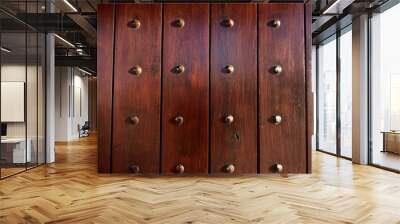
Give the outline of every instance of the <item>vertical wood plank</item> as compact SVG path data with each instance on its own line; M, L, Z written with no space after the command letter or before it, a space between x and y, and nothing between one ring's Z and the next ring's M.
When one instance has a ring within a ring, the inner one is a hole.
M110 162L111 156L111 142L112 126L111 122L112 118L112 95L113 73L113 59L114 51L113 47L114 39L114 4L101 4L98 6L97 23L97 72L98 92L97 96L98 134L97 142L98 150L98 172L103 173L111 172L111 166Z
M312 86L312 27L311 29L312 23L312 4L313 3L309 2L304 4L305 10L305 36L306 68L306 90L307 98L306 97L307 104L307 123L306 121L307 128L307 132L306 136L307 140L307 173L312 173L312 138L314 130L314 100Z
M188 4L164 4L164 24L163 47L163 99L162 158L162 173L174 173L176 165L181 164L185 167L185 173L204 173L208 172L209 104L209 4ZM177 74L174 68L180 64L185 68L183 74ZM176 20L180 18L184 20L184 25L182 28L176 27ZM178 125L174 120L177 116L182 116L184 120L182 125Z
M293 173L303 173L307 171L306 130L305 56L304 37L304 4L290 3L265 4L259 4L259 103L260 111L259 115L260 141L260 170L262 173L275 171L275 164L282 164L284 168L282 172ZM272 119L274 115L280 115L283 121L278 125L273 123ZM275 65L280 65L284 70L279 74L274 74L273 69ZM272 22L278 19L281 23L280 27L273 27Z
M257 5L250 3L242 3L240 4L213 4L211 10L211 77L211 100L210 104L211 114L210 120L211 126L211 173L217 173L229 172L227 170L228 165L233 165L236 173L257 173ZM223 23L228 18L233 21L233 27L226 27ZM224 121L225 117L230 115L233 116L234 121L230 124ZM228 73L225 67L229 65L233 66L234 70L232 73Z
M161 12L161 4L117 4L116 16L115 54L114 83L113 134L112 168L113 172L125 172L158 173L159 169L160 151L160 116L161 72L161 27L162 23ZM141 73L135 75L134 68L141 68ZM137 21L141 24L136 28L133 27L133 21Z

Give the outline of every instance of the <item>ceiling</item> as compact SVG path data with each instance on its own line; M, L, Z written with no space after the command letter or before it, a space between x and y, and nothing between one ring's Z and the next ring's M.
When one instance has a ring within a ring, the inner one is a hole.
M30 54L35 52L37 41L30 40L35 37L28 35L25 39L25 31L34 32L54 32L59 36L55 38L56 48L56 63L59 65L69 65L84 66L91 70L95 71L96 67L96 13L97 5L101 3L118 2L187 2L187 0L117 0L4 0L0 0L0 23L2 34L2 46L6 46L13 49L14 54L28 54L28 59ZM386 0L312 0L313 8L313 39L315 43L327 37L336 31L337 28L351 24L352 17L383 4ZM270 2L303 2L303 0L271 0ZM243 0L222 0L218 2L243 2ZM211 2L208 0L194 0L197 2ZM253 0L248 2L259 2L262 0ZM28 47L25 51L26 43Z

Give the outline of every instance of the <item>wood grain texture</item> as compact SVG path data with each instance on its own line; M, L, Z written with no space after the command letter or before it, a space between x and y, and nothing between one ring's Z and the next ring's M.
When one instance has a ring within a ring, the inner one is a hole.
M288 179L277 175L268 175L233 177L167 177L149 178L130 175L98 174L96 168L96 140L91 137L67 143L56 145L56 163L45 165L10 178L0 181L0 223L123 223L177 223L281 223L285 224L300 223L333 223L378 223L391 224L399 223L400 217L400 190L400 175L368 166L356 165L350 161L313 151L313 175L289 175Z
M309 3L304 4L305 20L305 45L306 65L305 63L306 69L306 93L307 109L306 107L307 121L306 123L307 127L307 132L306 136L307 140L307 173L310 173L312 170L311 153L312 155L312 138L314 131L314 98L312 86L312 2L307 2Z
M173 173L176 165L181 162L185 167L185 172L192 173L206 173L208 170L208 143L209 133L208 134L209 105L209 4L164 4L164 24L163 47L163 96L162 167L162 173ZM179 64L185 65L185 70L183 74L177 74L173 72L174 67ZM177 126L174 122L175 116L183 116L184 122L182 126ZM174 22L179 18L183 19L185 23L183 28L175 27Z
M115 58L113 132L112 170L117 173L124 172L129 172L130 165L139 166L142 173L159 173L160 139L160 105L161 83L161 43L162 9L161 4L118 4L116 11ZM142 73L138 75L132 74L131 69L135 66L140 66L142 69ZM128 25L135 19L140 20L140 27L135 29ZM140 121L136 124L132 124L129 120L129 116L137 116Z
M307 171L306 131L305 55L304 40L304 8L303 4L290 3L283 4L259 4L259 105L260 111L259 115L260 141L260 172L264 173L273 171L274 165L278 163L283 165L284 172L293 173L303 173ZM282 115L282 124L276 125L270 122L270 118L275 115ZM277 75L270 71L276 65L281 65L283 69L282 73ZM279 28L272 27L271 22L277 18L282 22Z
M98 85L97 104L97 111L98 127L99 131L98 136L98 171L101 173L111 172L111 163L110 161L111 155L112 111L113 65L113 58L114 28L114 4L98 4L97 25L97 81Z
M211 81L211 99L210 103L211 115L210 119L211 123L211 135L211 173L222 173L227 164L233 164L235 167L235 173L257 173L257 5L244 3L242 4L213 4L211 7L211 71L210 75ZM227 27L221 24L227 17L234 21L233 27ZM228 124L224 122L224 116L231 115L235 118L232 124ZM235 68L233 74L227 74L224 69L227 65L231 65Z

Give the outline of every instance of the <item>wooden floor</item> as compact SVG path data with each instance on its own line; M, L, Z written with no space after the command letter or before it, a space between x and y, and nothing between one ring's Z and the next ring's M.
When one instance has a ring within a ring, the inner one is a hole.
M86 138L85 140L57 145L57 163L40 167L4 180L0 181L0 223L165 223L211 223L215 224L232 223L362 223L380 224L400 223L400 175L367 166L353 165L348 161L317 152L313 156L313 175L291 175L287 178L274 175L246 177L224 178L218 177L184 178L166 177L148 178L125 175L97 175L96 170L96 147L94 138Z

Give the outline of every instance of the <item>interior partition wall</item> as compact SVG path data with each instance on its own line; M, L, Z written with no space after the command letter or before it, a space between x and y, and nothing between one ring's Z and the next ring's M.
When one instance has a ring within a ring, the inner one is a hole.
M0 24L0 42L1 50L0 63L1 69L0 78L1 84L0 88L1 96L1 116L0 173L0 179L8 177L45 163L45 87L46 43L45 34L24 22L26 13L39 13L45 10L41 7L45 1L22 1L18 3L19 13L15 13L9 12L2 8L0 12L1 21L9 21Z
M324 40L317 45L316 56L316 69L317 103L316 107L317 113L317 131L316 146L317 150L349 159L352 157L352 64L352 27L349 25L332 36Z

